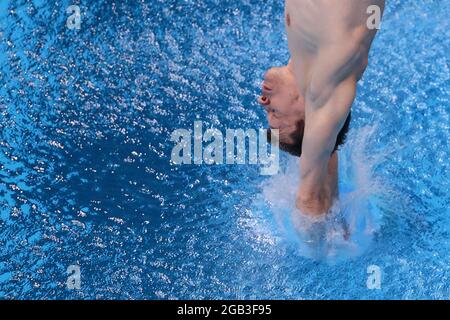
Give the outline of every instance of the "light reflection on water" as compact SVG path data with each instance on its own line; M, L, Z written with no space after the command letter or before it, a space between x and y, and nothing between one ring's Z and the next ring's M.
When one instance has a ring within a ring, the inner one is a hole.
M350 204L357 209L367 208L366 198L376 198L375 205L382 218L378 230L352 259L346 250L333 264L304 257L307 253L278 228L277 211L267 206L266 190L280 179L293 190L296 167L289 169L289 158L282 158L288 177L262 177L257 166L170 166L170 133L176 128L191 128L194 120L203 120L206 127L256 129L266 126L264 114L255 101L263 73L268 67L285 63L288 58L283 28L282 2L232 1L117 1L82 1L83 20L80 31L65 29L66 9L72 1L9 1L9 11L3 10L7 2L1 1L0 22L0 116L0 297L12 298L333 298L449 298L449 287L449 132L448 1L389 1L382 31L374 44L370 66L362 82L354 109L350 143L342 152L341 181L344 194L353 187L362 200ZM380 265L385 279L379 292L366 289L367 267L373 264ZM66 290L67 266L80 264L83 284L80 291ZM292 208L288 195L276 197L278 207ZM352 147L359 137L368 137L362 147ZM370 137L363 130L377 124ZM381 181L381 190L372 186ZM365 156L354 156L357 150Z

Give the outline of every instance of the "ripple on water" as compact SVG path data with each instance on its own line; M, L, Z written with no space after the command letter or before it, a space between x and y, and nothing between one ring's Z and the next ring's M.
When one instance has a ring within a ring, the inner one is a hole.
M187 1L169 0L133 1L85 0L81 6L83 17L80 31L66 29L68 0L57 1L0 1L0 76L4 84L0 89L0 298L400 298L449 298L449 202L449 125L448 1L389 1L382 31L374 44L369 68L361 83L354 107L350 144L343 149L341 172L344 193L354 187L359 201L349 203L353 213L367 206L366 198L377 194L376 205L383 217L373 239L356 257L332 264L305 258L306 251L278 228L290 214L296 170L283 155L284 175L268 178L260 176L258 168L250 166L174 166L170 164L171 132L178 128L192 128L194 119L203 120L205 128L258 128L266 126L264 113L255 101L265 69L273 65L282 65L288 60L282 1L221 1L217 0ZM380 291L366 290L367 266L374 264L381 266L385 280ZM82 268L82 288L78 291L66 290L67 267L76 264ZM276 195L278 181L290 192ZM362 133L376 124L371 136ZM362 137L364 147L352 146ZM346 250L334 257L350 257ZM333 249L334 241L328 241L326 247Z

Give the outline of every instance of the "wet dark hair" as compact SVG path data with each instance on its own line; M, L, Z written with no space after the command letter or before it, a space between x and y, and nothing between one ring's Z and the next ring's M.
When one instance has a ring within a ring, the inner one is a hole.
M294 144L288 144L281 141L279 142L279 146L280 150L284 151L294 156L300 157L302 152L302 144L304 132L304 120L298 122L296 131L292 137L298 143ZM351 119L351 112L350 112L345 122L343 127L339 133L337 137L336 142L334 149L332 153L338 150L339 146L344 144L349 130ZM272 130L268 129L267 134L267 139L270 144L271 141L271 131Z

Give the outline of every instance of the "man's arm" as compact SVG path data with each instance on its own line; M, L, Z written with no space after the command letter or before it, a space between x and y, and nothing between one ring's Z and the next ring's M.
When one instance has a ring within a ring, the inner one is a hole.
M333 200L337 194L337 154L333 152L338 134L345 122L356 94L356 77L351 75L332 88L329 89L325 98L321 97L316 99L307 92L306 97L306 104L305 108L306 116L301 162L301 185L297 197L296 205L303 213L314 215L325 213L331 206Z

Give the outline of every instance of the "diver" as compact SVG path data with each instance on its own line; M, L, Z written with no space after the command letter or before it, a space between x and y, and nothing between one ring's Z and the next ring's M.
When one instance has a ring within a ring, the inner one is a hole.
M368 57L371 45L379 28L370 28L368 22L370 8L379 8L380 20L384 10L385 0L285 0L285 22L291 59L286 66L272 68L266 72L262 86L262 96L257 99L266 111L270 129L278 129L279 147L283 150L300 158L300 184L296 198L296 207L304 214L311 216L319 216L329 211L338 196L338 147L344 143L349 128L351 116L351 107L356 95L357 82L362 76L368 64Z

